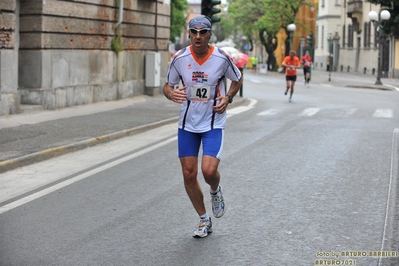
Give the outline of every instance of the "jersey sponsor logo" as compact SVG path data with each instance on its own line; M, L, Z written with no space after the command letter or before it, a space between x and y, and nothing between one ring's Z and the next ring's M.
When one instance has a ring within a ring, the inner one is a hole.
M206 74L203 72L193 72L192 75L192 81L198 82L202 82L203 83L208 81L208 74Z

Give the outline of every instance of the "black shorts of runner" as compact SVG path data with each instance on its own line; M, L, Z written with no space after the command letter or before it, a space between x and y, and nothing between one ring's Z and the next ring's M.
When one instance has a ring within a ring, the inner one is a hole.
M294 81L295 82L297 78L296 74L295 76L286 76L286 81Z
M307 74L305 73L310 73L310 68L303 68L303 72L305 76Z

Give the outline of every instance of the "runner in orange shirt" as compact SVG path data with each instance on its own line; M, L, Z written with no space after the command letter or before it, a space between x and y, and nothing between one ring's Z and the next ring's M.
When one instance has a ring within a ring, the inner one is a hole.
M303 69L305 81L305 86L306 84L309 88L310 75L312 60L311 55L310 57L309 51L306 51L304 56L301 58L301 62L303 65Z
M287 95L289 89L291 89L290 93L289 102L291 102L293 93L294 93L294 87L297 77L297 68L300 68L301 64L299 58L296 56L294 51L290 51L290 55L285 57L282 63L282 66L286 68L286 86L287 88L285 92L285 95Z

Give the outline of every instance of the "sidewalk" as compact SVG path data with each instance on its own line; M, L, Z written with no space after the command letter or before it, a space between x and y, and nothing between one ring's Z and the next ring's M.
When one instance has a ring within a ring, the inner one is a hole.
M399 79L389 78L380 78L382 85L375 85L377 78L376 76L354 72L330 72L319 70L312 70L312 78L317 82L328 83L334 86L339 86L355 88L366 88L370 89L391 90L395 90L399 91Z
M176 130L180 105L167 100L163 95L153 97L147 96L140 96L128 99L71 107L52 111L42 110L7 116L0 116L0 173L26 165L41 161L57 156L128 136L170 123L176 123ZM245 99L236 96L232 105L240 105Z

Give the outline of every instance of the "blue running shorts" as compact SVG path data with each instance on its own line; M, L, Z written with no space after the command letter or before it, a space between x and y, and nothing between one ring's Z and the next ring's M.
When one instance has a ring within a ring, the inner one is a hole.
M207 155L215 157L220 160L221 155L223 147L224 133L224 129L213 129L209 131L201 133L195 133L187 131L182 129L178 129L178 154L179 158L182 157L193 156L198 157L200 146L202 142L203 155Z

